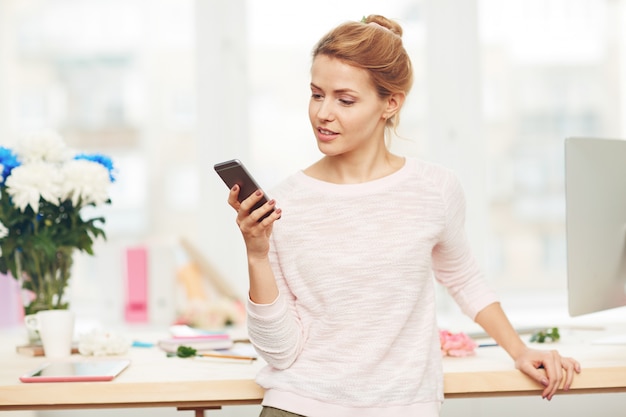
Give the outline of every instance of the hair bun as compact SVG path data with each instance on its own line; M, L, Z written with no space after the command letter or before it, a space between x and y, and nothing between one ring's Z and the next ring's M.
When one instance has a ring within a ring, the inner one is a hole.
M403 32L402 27L398 23L391 20L381 15L377 15L373 14L363 18L361 21L366 24L373 23L377 24L382 27L389 30L398 36L402 36Z

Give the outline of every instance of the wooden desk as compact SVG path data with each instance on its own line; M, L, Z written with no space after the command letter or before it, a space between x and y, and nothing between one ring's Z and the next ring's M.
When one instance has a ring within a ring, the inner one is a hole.
M18 377L43 362L46 358L18 355L15 351L15 336L0 332L0 411L19 410L110 408L163 407L198 410L195 415L203 415L203 410L228 405L260 404L264 391L254 382L254 376L263 365L260 361L241 363L225 362L221 360L168 358L157 348L132 348L127 356L132 360L131 366L112 382L70 383L21 383ZM512 361L500 347L478 348L476 356L464 358L444 358L446 398L534 395L540 396L541 387L513 368ZM576 378L569 394L626 392L626 346L594 345L588 343L563 341L556 346L564 355L576 357L583 365L583 373ZM90 360L94 359L75 355L75 359Z
M469 358L444 358L444 392L446 398L461 398L536 395L540 396L541 387L528 377L515 369L512 361L503 349L496 347L477 348L477 354ZM542 349L558 349L562 355L574 357L582 364L582 373L576 376L569 392L560 391L557 395L570 394L599 393L626 392L626 345L595 345L588 342L572 344L565 342L552 345L540 345L532 346Z

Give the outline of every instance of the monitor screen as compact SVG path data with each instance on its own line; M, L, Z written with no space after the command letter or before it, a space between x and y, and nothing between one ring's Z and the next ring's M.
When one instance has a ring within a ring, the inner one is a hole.
M565 185L568 302L570 317L626 306L626 140L595 138L566 138L565 143Z

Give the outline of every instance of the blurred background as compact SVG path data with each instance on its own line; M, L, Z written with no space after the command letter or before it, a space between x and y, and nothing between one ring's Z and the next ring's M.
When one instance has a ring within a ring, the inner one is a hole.
M393 140L395 152L441 162L461 175L468 198L468 232L490 282L513 304L527 293L548 308L565 311L566 282L563 141L568 136L623 137L626 120L626 4L620 0L480 0L464 2L415 0L339 2L324 0L294 3L284 0L247 1L153 0L0 0L0 143L9 144L27 132L51 128L59 131L73 148L106 153L114 159L119 173L112 195L113 204L103 209L109 241L96 244L96 257L79 257L72 280L72 307L79 312L112 321L123 321L125 250L138 246L149 248L153 319L165 323L178 309L170 291L177 285L174 278L186 255L180 248L179 239L188 239L244 298L247 282L243 246L226 199L226 189L212 170L213 163L232 158L242 159L266 189L319 157L307 118L310 50L319 37L336 24L375 12L400 21L405 30L404 41L415 65L415 83L402 116L401 137ZM443 294L440 310L454 315L456 310Z

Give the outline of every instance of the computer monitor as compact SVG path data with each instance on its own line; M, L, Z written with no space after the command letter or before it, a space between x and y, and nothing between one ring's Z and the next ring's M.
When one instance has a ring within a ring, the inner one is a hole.
M577 316L626 306L626 140L597 138L572 137L565 140L565 186L568 304L570 317Z

